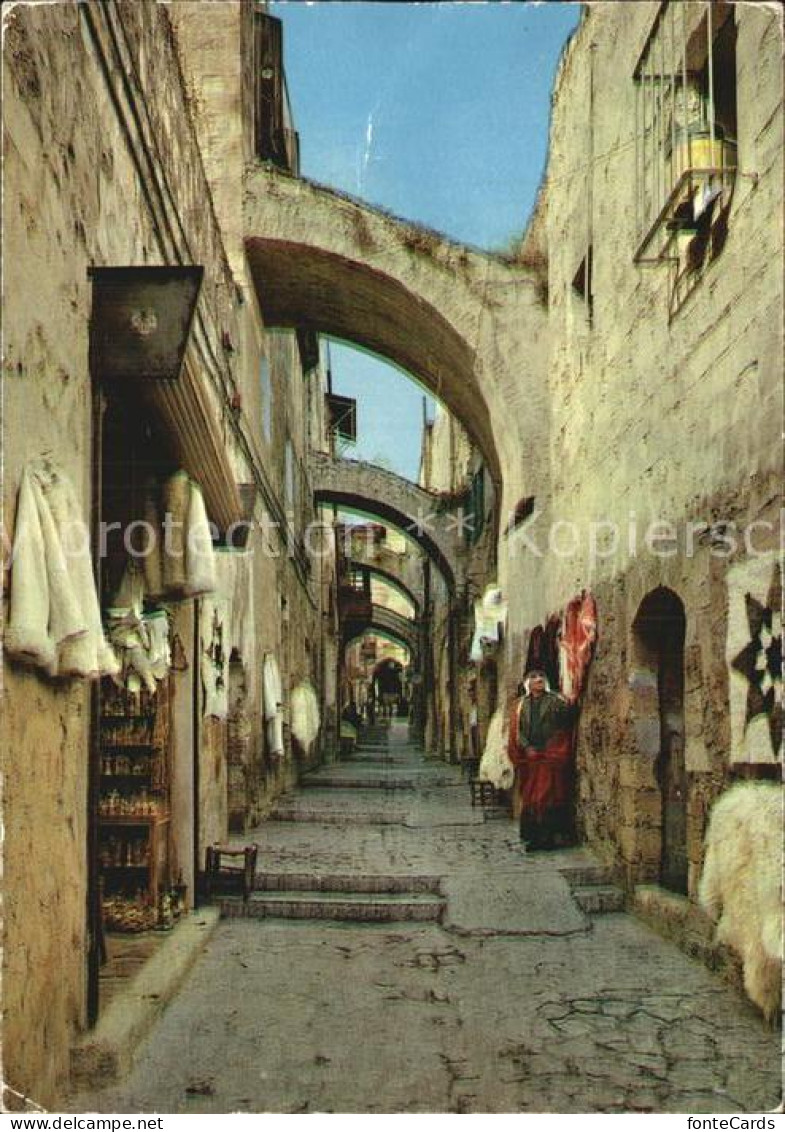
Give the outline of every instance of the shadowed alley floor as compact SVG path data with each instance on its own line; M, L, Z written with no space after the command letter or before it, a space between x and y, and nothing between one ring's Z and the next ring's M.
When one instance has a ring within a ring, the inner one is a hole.
M389 738L309 777L306 787L280 800L273 819L242 840L260 843L259 886L245 909L234 903L177 998L141 1048L127 1081L73 1101L70 1111L141 1112L584 1112L669 1111L699 1113L767 1110L780 1103L779 1039L744 998L617 907L617 895L591 857L579 850L525 856L512 823L472 809L456 768L428 760L408 743L404 725L393 724Z

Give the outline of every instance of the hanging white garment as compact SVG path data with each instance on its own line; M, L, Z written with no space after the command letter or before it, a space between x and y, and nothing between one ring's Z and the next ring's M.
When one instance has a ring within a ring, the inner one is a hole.
M148 483L145 499L143 519L146 524L146 533L147 543L144 553L141 557L141 566L143 571L145 592L151 599L158 600L164 593L163 573L161 517L157 500L157 485L152 481Z
M144 606L146 585L143 567L135 557L129 557L118 588L111 600L111 609L133 614L141 618Z
M185 547L187 522L190 499L190 479L183 469L169 477L163 485L161 494L163 527L162 538L161 571L163 592L169 595L180 596L185 592L186 578Z
M161 585L165 594L177 597L194 597L213 592L216 586L215 558L208 518L201 489L183 469L169 477L162 489L163 519L161 565ZM150 585L155 585L156 564L153 558L149 567Z
M489 725L484 752L481 761L478 774L479 778L491 782L498 789L510 789L514 781L514 769L507 754L507 745L505 731L505 713L498 709L492 717Z
M169 673L171 666L171 651L170 642L169 619L165 611L161 610L145 615L143 619L149 633L149 655L151 671L154 678L159 681L164 679Z
M496 646L501 640L507 619L507 606L503 599L502 592L496 585L489 585L485 590L482 598L474 602L475 629L470 650L470 660L475 663L481 663L485 648Z
M225 625L225 648L228 657L235 655L242 665L248 700L254 704L258 702L258 675L253 659L255 655L253 576L252 572L253 556L251 552L219 547L215 553L216 590L227 602L227 619Z
M141 561L129 556L121 582L106 613L107 634L122 665L122 676L115 679L133 693L144 687L150 693L156 692L157 684L167 676L171 666L169 619L167 612L163 609L148 613L143 613L147 574Z
M150 641L148 628L141 617L135 611L118 608L112 608L107 611L107 621L109 637L122 665L122 676L117 683L122 683L131 693L139 692L143 686L150 694L156 691L156 680L153 674L150 658Z
M311 683L306 680L297 685L291 695L291 724L292 734L305 751L309 752L318 735L320 723L320 717L318 699Z
M213 592L216 587L216 574L215 557L207 513L201 488L191 480L190 487L185 544L185 579L184 590L187 596L196 596Z
M117 674L119 664L104 635L94 578L88 526L82 519L71 484L65 475L47 460L31 461L24 470L19 495L12 567L11 598L4 645L9 655L45 669L51 676L70 676L88 679Z
M263 664L263 710L266 727L267 743L271 753L279 756L284 754L282 704L282 690L279 670L274 655L266 652Z

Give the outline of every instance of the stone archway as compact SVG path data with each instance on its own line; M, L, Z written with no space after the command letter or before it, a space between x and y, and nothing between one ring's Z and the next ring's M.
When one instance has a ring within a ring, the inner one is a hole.
M326 504L372 516L391 524L411 538L432 560L442 575L449 590L453 591L462 574L464 562L464 551L459 534L460 525L451 514L438 508L438 498L399 475L367 462L332 458L322 454L312 454L308 464L316 505Z
M664 887L682 893L687 893L687 819L688 785L685 766L684 649L686 621L683 603L676 593L664 587L659 587L646 595L639 607L633 623L633 642L634 672L632 706L638 756L650 762L653 780L658 794L658 804L653 813L655 837L641 840L643 863L650 875L654 873Z
M421 586L419 591L415 591L408 582L402 579L399 575L376 564L366 564L361 558L352 558L347 560L347 567L350 572L367 572L372 580L377 579L386 584L405 598L411 605L414 617L419 616L422 600Z
M326 187L255 164L247 170L244 185L245 252L266 326L308 329L366 349L393 363L427 387L464 426L481 451L494 483L501 486L501 469L515 466L525 448L533 480L537 478L538 447L531 444L532 434L544 429L543 415L547 410L539 388L547 367L547 317L536 272L529 267L457 243L436 232L409 223Z

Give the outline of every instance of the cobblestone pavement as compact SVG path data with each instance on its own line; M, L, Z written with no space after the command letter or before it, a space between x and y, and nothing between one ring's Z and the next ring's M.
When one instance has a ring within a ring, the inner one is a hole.
M488 821L468 804L468 791L452 768L426 762L394 730L391 748L399 761L386 763L383 752L321 771L317 780L335 785L305 789L281 801L281 820L269 821L252 835L260 843L262 868L270 872L440 877L448 907L442 923L371 924L236 918L222 923L181 992L142 1047L128 1080L108 1090L74 1100L71 1111L175 1112L659 1112L722 1113L771 1110L780 1100L779 1037L744 998L626 913L586 916L573 899L568 878L592 867L582 850L526 856L507 821ZM397 790L350 785L364 775L398 783Z

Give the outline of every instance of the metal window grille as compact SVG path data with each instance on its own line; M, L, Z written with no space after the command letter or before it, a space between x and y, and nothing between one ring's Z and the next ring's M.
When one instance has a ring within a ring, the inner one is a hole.
M735 20L732 5L722 0L703 0L690 4L663 0L634 71L636 95L635 115L636 209L638 240L635 262L659 262L678 259L679 232L691 231L718 199L731 193L737 170L735 86Z
M294 127L283 62L283 28L280 20L263 12L255 12L255 62L256 142L258 156L297 176L299 172L299 136Z
M328 421L328 432L331 439L334 453L339 456L357 442L357 408L356 399L347 397L332 393L326 393L325 398Z

